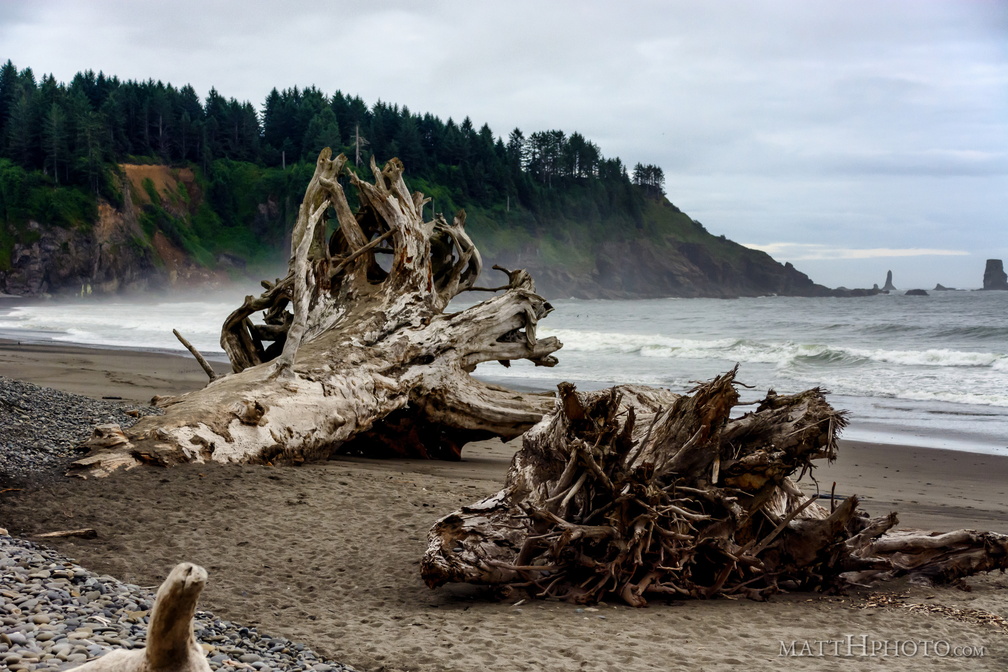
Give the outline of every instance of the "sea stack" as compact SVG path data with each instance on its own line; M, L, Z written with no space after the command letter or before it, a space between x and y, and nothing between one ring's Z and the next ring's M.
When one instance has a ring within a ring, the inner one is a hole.
M896 291L896 287L893 285L892 278L892 272L890 269L887 273L885 284L882 289L882 291Z
M987 259L983 282L983 289L988 290L1008 290L1008 276L1004 269L1003 260L999 259Z

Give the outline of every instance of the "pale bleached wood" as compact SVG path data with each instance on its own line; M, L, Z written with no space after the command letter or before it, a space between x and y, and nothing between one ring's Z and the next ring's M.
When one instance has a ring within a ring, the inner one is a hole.
M203 356L187 339L183 337L177 329L173 329L173 333L180 342L193 356L212 382L219 376L209 363Z
M407 190L401 161L392 158L381 170L372 160L373 183L346 170L346 159L325 149L320 154L295 224L287 275L273 282L264 282L260 297L249 296L224 322L220 341L234 372L213 380L205 388L164 402L165 415L142 418L132 428L104 427L83 445L90 451L72 466L71 473L81 477L103 476L116 469L148 463L168 466L183 462L298 462L323 458L341 451L366 452L365 441L403 455L457 458L466 441L494 436L511 439L535 424L550 407L553 395L511 391L472 378L477 364L527 359L540 366L554 366L561 343L556 338L537 338L536 325L553 310L524 271L507 271L510 283L500 294L457 312L445 312L452 298L472 288L482 269L482 257L465 229L465 214L460 212L449 222L439 214L429 221L423 219L424 196ZM360 209L352 213L341 181L347 181L358 193ZM336 228L327 235L330 214L335 212ZM385 268L377 262L380 254L390 255ZM261 312L261 325L252 319Z
M207 573L202 567L189 563L181 563L175 567L160 587L156 595L147 631L146 646L141 649L116 649L94 660L72 669L76 672L211 672L204 652L196 640L193 630L193 622L197 601L207 581Z
M37 538L43 539L54 538L59 538L76 537L88 539L96 539L98 535L96 530L92 528L77 528L79 529L60 530L34 535Z

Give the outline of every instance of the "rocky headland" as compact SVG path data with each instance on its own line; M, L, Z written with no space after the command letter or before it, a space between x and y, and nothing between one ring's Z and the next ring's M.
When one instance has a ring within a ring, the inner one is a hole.
M59 226L32 219L25 224L10 247L6 263L0 258L0 294L27 296L105 294L192 287L220 287L245 278L246 258L223 250L211 255L194 243L198 216L207 209L205 194L192 169L155 165L120 164L122 202L116 206L100 198L93 225ZM626 299L630 298L681 297L728 298L771 295L822 297L861 297L898 291L888 270L884 285L870 288L824 287L788 262L782 264L765 253L712 234L663 197L650 200L647 213L648 231L621 231L609 238L591 242L572 234L569 253L543 254L543 246L556 248L557 243L531 235L499 236L482 251L488 263L529 270L543 295L560 297ZM250 232L276 230L284 215L277 203L269 199L257 206L248 225ZM984 274L984 289L1008 289L1008 281L1001 260L990 259ZM481 284L497 285L500 277L490 270ZM478 219L471 225L475 242L482 245ZM290 241L277 239L273 247L286 249Z

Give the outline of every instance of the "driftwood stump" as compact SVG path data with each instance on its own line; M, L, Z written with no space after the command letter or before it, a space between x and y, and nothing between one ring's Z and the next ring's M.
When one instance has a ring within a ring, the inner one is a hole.
M148 627L146 648L129 650L120 649L112 651L99 658L72 669L76 672L211 672L203 650L196 641L193 631L193 618L195 614L197 601L206 583L207 573L202 567L189 563L181 563L174 568L157 592Z
M561 343L555 338L536 338L536 324L552 310L524 271L507 272L509 281L500 294L458 312L445 312L451 299L472 288L482 269L481 256L464 229L465 213L460 211L450 223L440 216L423 221L424 196L407 191L401 161L392 158L381 171L372 160L373 184L345 169L346 158L321 152L293 232L289 269L285 278L263 283L266 292L247 300L223 322L221 341L234 372L182 397L159 400L166 414L146 417L127 430L104 425L84 446L91 453L76 462L71 473L80 476L102 476L117 468L147 463L166 465L190 461L298 463L344 452L371 455L389 454L456 459L467 441L498 436L509 440L533 426L552 405L552 395L520 393L478 381L469 376L480 362L528 359L537 365L552 366ZM361 207L352 213L342 182L355 187Z
M793 395L768 394L753 412L735 418L730 414L737 401L734 370L681 396L656 389L626 386L584 394L562 383L555 409L524 436L522 449L515 455L501 492L442 518L432 528L420 572L431 588L450 582L465 582L588 603L612 596L638 607L654 596L700 598L735 594L760 599L783 588L830 589L907 574L944 581L1008 566L1008 535L960 530L949 534L890 532L897 522L896 514L873 520L859 510L854 496L827 510L797 486L793 477L811 470L813 460L836 457L838 431L846 424L843 415L831 408L818 388Z

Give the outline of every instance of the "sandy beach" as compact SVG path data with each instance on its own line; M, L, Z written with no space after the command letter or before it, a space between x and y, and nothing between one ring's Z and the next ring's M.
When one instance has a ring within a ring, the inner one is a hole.
M149 403L153 396L180 394L204 386L208 377L191 356L106 348L93 348L63 343L31 344L0 338L0 374L68 392L98 398L113 398L140 403ZM230 371L230 365L215 361L213 365L223 373Z
M298 467L190 465L169 470L141 468L98 481L72 480L0 494L0 526L23 538L58 529L89 527L99 531L96 540L66 539L48 544L90 568L145 587L157 585L177 561L189 560L206 566L211 578L200 606L223 617L303 642L328 656L363 670L575 670L762 669L831 670L880 666L886 669L1007 669L1008 630L971 621L971 615L989 613L1008 619L1008 578L998 573L968 580L968 587L923 587L901 582L844 596L789 593L762 603L743 600L655 603L642 610L609 603L587 608L562 603L497 599L476 587L452 586L431 592L421 581L418 568L430 525L440 516L498 490L516 445L492 441L466 446L462 462L380 461L346 458ZM838 461L815 471L821 494L861 495L865 509L875 516L898 510L903 527L943 530L974 528L1008 533L1008 457L844 442ZM72 392L139 402L201 386L206 377L192 359L142 352L0 343L0 374ZM983 647L983 657L925 654L923 642L946 642L952 647ZM889 653L866 658L857 647L865 642L890 641ZM855 644L852 661L829 645L820 657L818 642L849 641ZM892 642L916 642L917 656L893 655ZM800 655L804 642L810 642L814 655Z

